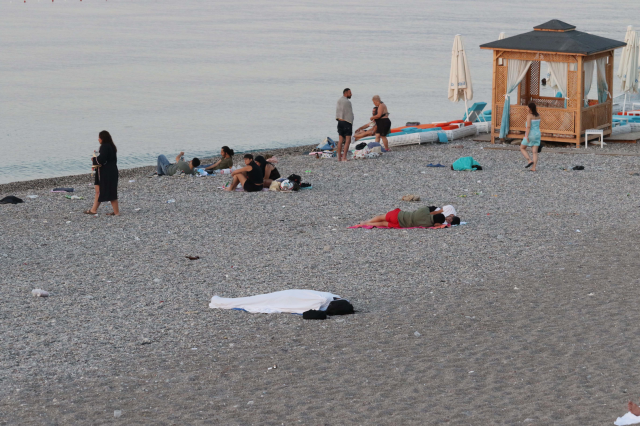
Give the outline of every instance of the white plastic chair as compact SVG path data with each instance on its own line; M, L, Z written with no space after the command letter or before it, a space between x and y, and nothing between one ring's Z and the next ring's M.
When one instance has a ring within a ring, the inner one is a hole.
M604 142L604 131L599 129L589 129L585 131L585 150L588 146L588 138L590 134L593 135L598 135L600 140L601 146L601 148L603 148Z

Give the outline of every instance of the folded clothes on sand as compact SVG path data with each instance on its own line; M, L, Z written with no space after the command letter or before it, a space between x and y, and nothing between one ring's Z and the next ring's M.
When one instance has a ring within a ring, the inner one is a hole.
M627 412L624 416L617 418L617 420L613 423L617 426L623 426L636 424L640 423L640 416L636 416L630 412Z
M334 299L341 299L341 297L332 293L300 289L287 290L247 297L235 298L224 298L217 296L213 296L209 305L210 308L243 310L253 313L289 313L302 314L307 311L312 310L317 310L324 311Z

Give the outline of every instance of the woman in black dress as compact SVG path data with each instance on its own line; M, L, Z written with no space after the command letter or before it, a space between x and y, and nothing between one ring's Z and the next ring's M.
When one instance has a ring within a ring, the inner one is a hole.
M389 118L389 113L386 104L383 103L378 95L375 95L372 99L374 104L377 109L375 114L369 119L376 122L376 128L375 141L379 143L381 139L384 146L385 151L389 151L387 136L389 134L391 127L391 122Z
M111 216L119 215L119 209L117 191L119 175L117 165L117 149L108 131L103 131L99 133L100 150L97 158L96 179L95 183L99 185L99 193L92 208L86 211L87 214L96 214L100 203L110 201L113 209L113 213L106 213Z
M275 166L267 161L264 157L260 155L261 156L256 156L254 161L260 166L264 175L263 182L263 188L269 188L271 184L274 180L279 179L281 176L279 172Z

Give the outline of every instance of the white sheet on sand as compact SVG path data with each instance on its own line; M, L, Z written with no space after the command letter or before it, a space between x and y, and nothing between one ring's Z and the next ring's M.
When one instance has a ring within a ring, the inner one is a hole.
M294 313L301 314L309 310L326 310L330 302L337 298L341 297L332 293L310 290L294 289L253 296L237 298L225 298L217 296L213 296L209 305L210 308L230 309L239 309L254 313Z
M636 416L630 412L627 412L624 416L617 418L617 420L613 423L617 426L620 426L631 425L640 423L640 416Z

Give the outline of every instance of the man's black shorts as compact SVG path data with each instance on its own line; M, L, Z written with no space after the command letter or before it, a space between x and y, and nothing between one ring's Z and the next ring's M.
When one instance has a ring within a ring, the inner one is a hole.
M352 124L348 122L344 121L338 121L337 128L339 136L343 136L344 137L348 136L352 136Z

